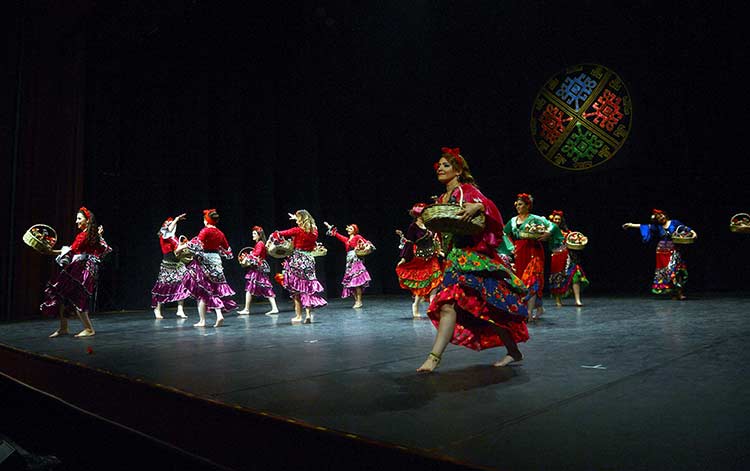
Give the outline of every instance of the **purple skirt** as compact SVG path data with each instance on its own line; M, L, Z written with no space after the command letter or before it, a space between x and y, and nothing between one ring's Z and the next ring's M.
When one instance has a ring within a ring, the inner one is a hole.
M245 276L246 283L245 287L245 291L249 293L253 296L260 296L268 298L274 298L275 294L267 271L262 267L253 267L249 268ZM263 261L263 263L267 266L267 262Z
M65 306L68 311L72 308L81 311L89 311L89 301L95 291L96 287L100 261L97 257L86 254L73 256L73 261L67 265L54 277L48 282L44 294L44 299L39 308L44 315L55 316L59 315L59 306ZM67 315L74 315L71 311Z
M192 297L205 303L208 310L220 309L223 313L236 309L237 305L231 298L235 293L226 281L220 256L215 253L206 253L194 258L187 267L187 274L185 284Z
M160 270L155 284L151 292L152 294L151 307L154 308L159 304L180 301L190 297L190 292L186 286L187 270L184 264L180 262L163 260L160 266Z
M342 298L346 298L354 294L354 288L367 288L371 279L370 275L363 263L356 254L354 250L351 250L347 253L345 274L342 280L343 289L342 294Z
M284 286L292 296L299 295L301 304L305 308L311 308L325 306L328 302L318 293L322 293L324 289L320 282L316 278L314 257L308 252L296 249L291 256L287 258L283 261L283 268Z

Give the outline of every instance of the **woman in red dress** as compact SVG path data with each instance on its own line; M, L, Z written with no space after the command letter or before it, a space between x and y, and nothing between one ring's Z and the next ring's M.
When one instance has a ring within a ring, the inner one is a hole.
M275 294L269 276L270 268L266 260L267 252L265 244L267 240L263 228L255 225L252 229L252 237L255 245L251 253L246 255L249 262L249 266L245 276L246 282L245 293L246 291L244 309L238 312L238 315L249 315L252 296L259 296L266 297L269 301L272 309L264 314L269 315L279 313L275 298ZM245 254L240 254L240 258Z
M176 315L180 318L186 318L184 311L184 301L191 295L185 284L187 270L182 261L178 260L174 252L179 244L175 235L177 223L185 218L185 213L173 218L169 218L163 222L161 230L157 233L163 256L157 280L151 291L152 295L151 305L156 319L163 319L162 310L162 305L169 302L177 302L178 306Z
M49 281L45 290L45 298L40 308L45 315L59 315L60 327L48 337L52 338L68 334L68 321L66 316L73 310L85 328L74 337L86 337L95 335L95 331L89 317L89 302L95 290L101 261L106 254L110 253L111 249L102 237L103 227L97 224L94 214L85 207L81 207L77 212L75 223L80 231L70 247L64 247L60 250L53 250L50 254L58 254L56 261L62 268L59 274Z
M336 238L344 244L346 252L346 265L345 272L342 282L343 287L342 298L346 298L353 295L355 302L352 307L356 309L363 306L362 298L363 290L368 287L371 280L370 275L361 259L357 256L356 251L358 247L362 247L372 244L359 234L359 227L355 224L346 225L347 236L340 235L335 227L331 226L327 234Z
M278 241L286 237L292 238L294 246L294 252L283 261L283 285L289 292L293 300L296 315L290 322L309 324L313 322L312 308L325 306L328 302L320 295L324 290L323 286L317 279L315 268L315 260L311 252L316 246L318 235L317 227L314 220L308 211L302 209L291 215L297 223L297 227L282 231L276 231L270 236L273 240ZM304 308L307 316L302 320L302 308Z
M581 290L590 284L581 265L581 255L579 250L569 250L565 242L571 232L568 228L563 211L554 210L548 219L559 227L563 235L563 242L556 247L552 248L549 279L550 287L550 292L554 298L557 306L562 306L561 298L568 297L572 293L577 307L583 306L581 299Z
M446 256L443 280L438 292L428 309L428 316L437 328L437 333L431 350L426 360L417 370L428 372L437 368L448 342L476 350L505 346L508 354L493 364L499 367L506 366L523 358L517 344L529 340L528 329L524 321L528 313L526 303L527 289L499 253L499 248L503 240L503 220L495 204L480 192L475 183L467 162L458 149L443 148L443 153L436 167L438 181L445 186L445 193L439 198L438 203L458 202L463 194L464 205L457 215L465 220L470 220L481 211L485 217L485 223L481 233L471 236L444 232L440 234Z
M216 314L216 319L214 327L220 327L224 321L223 314L236 308L236 303L231 298L236 292L228 285L223 270L222 259L233 259L232 251L223 232L216 227L219 220L219 215L215 209L208 209L203 211L204 215L204 227L199 234L186 244L178 247L178 253L186 249L194 254L193 259L188 265L188 275L186 281L186 285L192 296L198 300L199 322L193 325L197 327L205 327L207 309L215 310Z
M442 281L442 267L439 258L439 250L434 233L426 228L421 217L422 212L427 205L424 203L415 203L409 212L413 219L405 234L399 230L395 231L400 238L400 258L395 269L401 288L409 290L413 296L412 315L416 318L420 317L420 304L422 300L434 297L436 290Z

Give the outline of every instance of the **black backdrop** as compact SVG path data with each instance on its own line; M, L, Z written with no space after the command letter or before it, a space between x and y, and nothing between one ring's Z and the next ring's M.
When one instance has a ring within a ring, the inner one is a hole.
M379 248L367 261L374 280L369 293L399 293L393 269L397 255L395 229L408 225L407 208L441 191L431 168L442 146L461 147L483 191L496 202L506 220L514 214L512 203L518 191L535 194L537 215L563 208L572 228L588 234L591 241L584 258L592 293L647 293L653 268L653 248L640 243L637 231L623 232L622 222L645 222L652 207L660 207L697 230L701 240L688 250L691 292L743 290L748 274L747 238L727 231L731 215L750 210L748 167L743 158L745 89L742 73L747 42L741 15L708 2L612 2L444 1L304 2L251 6L222 2L174 1L152 6L143 1L89 5L70 29L86 38L78 43L84 56L84 203L96 212L116 250L104 269L100 297L100 309L146 308L161 254L154 234L164 218L184 211L190 215L178 231L192 237L201 228L201 209L216 207L222 215L221 225L235 251L251 243L249 227L258 223L269 230L290 227L286 212L308 208L322 230L324 219L341 227L354 221ZM597 62L619 73L633 98L633 125L629 139L612 161L585 173L553 168L537 153L528 131L532 101L544 82L567 66ZM332 238L321 238L330 249L317 269L332 298L338 296L344 261L343 246ZM241 293L244 280L234 260L227 265L229 282Z

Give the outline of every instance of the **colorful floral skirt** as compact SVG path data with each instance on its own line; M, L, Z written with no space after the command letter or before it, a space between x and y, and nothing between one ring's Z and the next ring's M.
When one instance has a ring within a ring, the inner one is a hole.
M324 288L317 279L315 269L315 262L314 258L310 252L295 249L291 256L285 259L282 264L283 270L283 285L293 298L297 294L304 309L324 306L328 303L319 293L323 292Z
M440 290L428 308L428 315L435 327L439 326L441 306L445 304L453 304L457 314L457 319L451 342L477 351L504 345L497 329L506 330L516 343L525 342L530 338L525 320L528 316L527 302L529 298L528 290L522 282L503 261L471 250L454 248L448 255L446 261L446 268Z
M532 239L520 239L515 241L514 259L515 261L515 272L519 274L523 282L528 288L531 295L537 295L536 305L540 307L542 300L542 294L544 286L544 250L540 242Z
M571 295L573 284L578 283L582 289L588 286L589 282L580 264L580 254L576 251L571 251L564 247L554 251L551 256L549 284L551 294L560 297L567 297Z
M401 288L410 290L413 295L425 298L435 289L440 286L443 276L442 268L440 262L436 256L426 259L415 256L412 260L403 263L395 268Z
M236 302L230 298L236 293L227 283L224 273L221 258L218 253L197 253L187 267L186 286L193 298L205 302L207 309L212 310L219 309L223 312L231 311L237 307Z
M266 260L262 260L259 266L253 266L248 269L245 278L246 282L245 291L253 296L260 296L268 298L274 298L275 294L269 276L270 268Z
M95 292L99 269L100 260L94 256L84 254L74 256L72 262L62 268L60 272L48 282L44 294L44 299L39 308L44 315L53 316L59 315L59 306L65 306L65 316L74 316L75 310L82 311L88 311L91 298Z
M370 275L361 259L357 256L354 250L350 250L347 254L346 261L346 267L344 276L342 280L343 289L342 292L342 298L346 298L350 296L354 293L354 288L367 288L371 280Z
M669 294L685 288L688 277L688 271L687 266L682 258L681 254L672 241L663 240L658 243L656 251L656 268L651 290L655 294Z
M190 297L190 292L186 286L187 270L183 262L163 260L160 266L160 270L156 282L151 291L152 295L151 305L152 309L160 303L162 304L171 302L180 301Z

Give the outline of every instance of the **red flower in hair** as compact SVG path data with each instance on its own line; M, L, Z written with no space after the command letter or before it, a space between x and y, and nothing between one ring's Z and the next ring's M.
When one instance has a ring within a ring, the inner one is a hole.
M553 210L551 214L554 216L558 216L563 217L564 215L563 211L559 210Z
M251 229L251 231L255 231L259 233L264 232L262 227L260 226L253 226Z
M443 155L449 155L453 156L456 162L458 162L461 167L465 167L465 162L463 158L460 154L460 148L455 148L441 147L441 151Z
M214 225L215 225L216 221L216 220L211 217L210 214L212 213L216 213L216 208L211 208L213 209L207 209L203 210L204 216L204 220L208 223Z
M659 214L664 214L664 212L662 210L654 208L653 210L652 208L652 214L658 215Z
M523 193L521 193L517 195L517 199L522 201L526 203L527 205L531 206L533 203L533 197L529 194Z
M91 214L89 210L85 207L84 206L80 207L78 211L83 214L86 218L87 220L91 218Z

